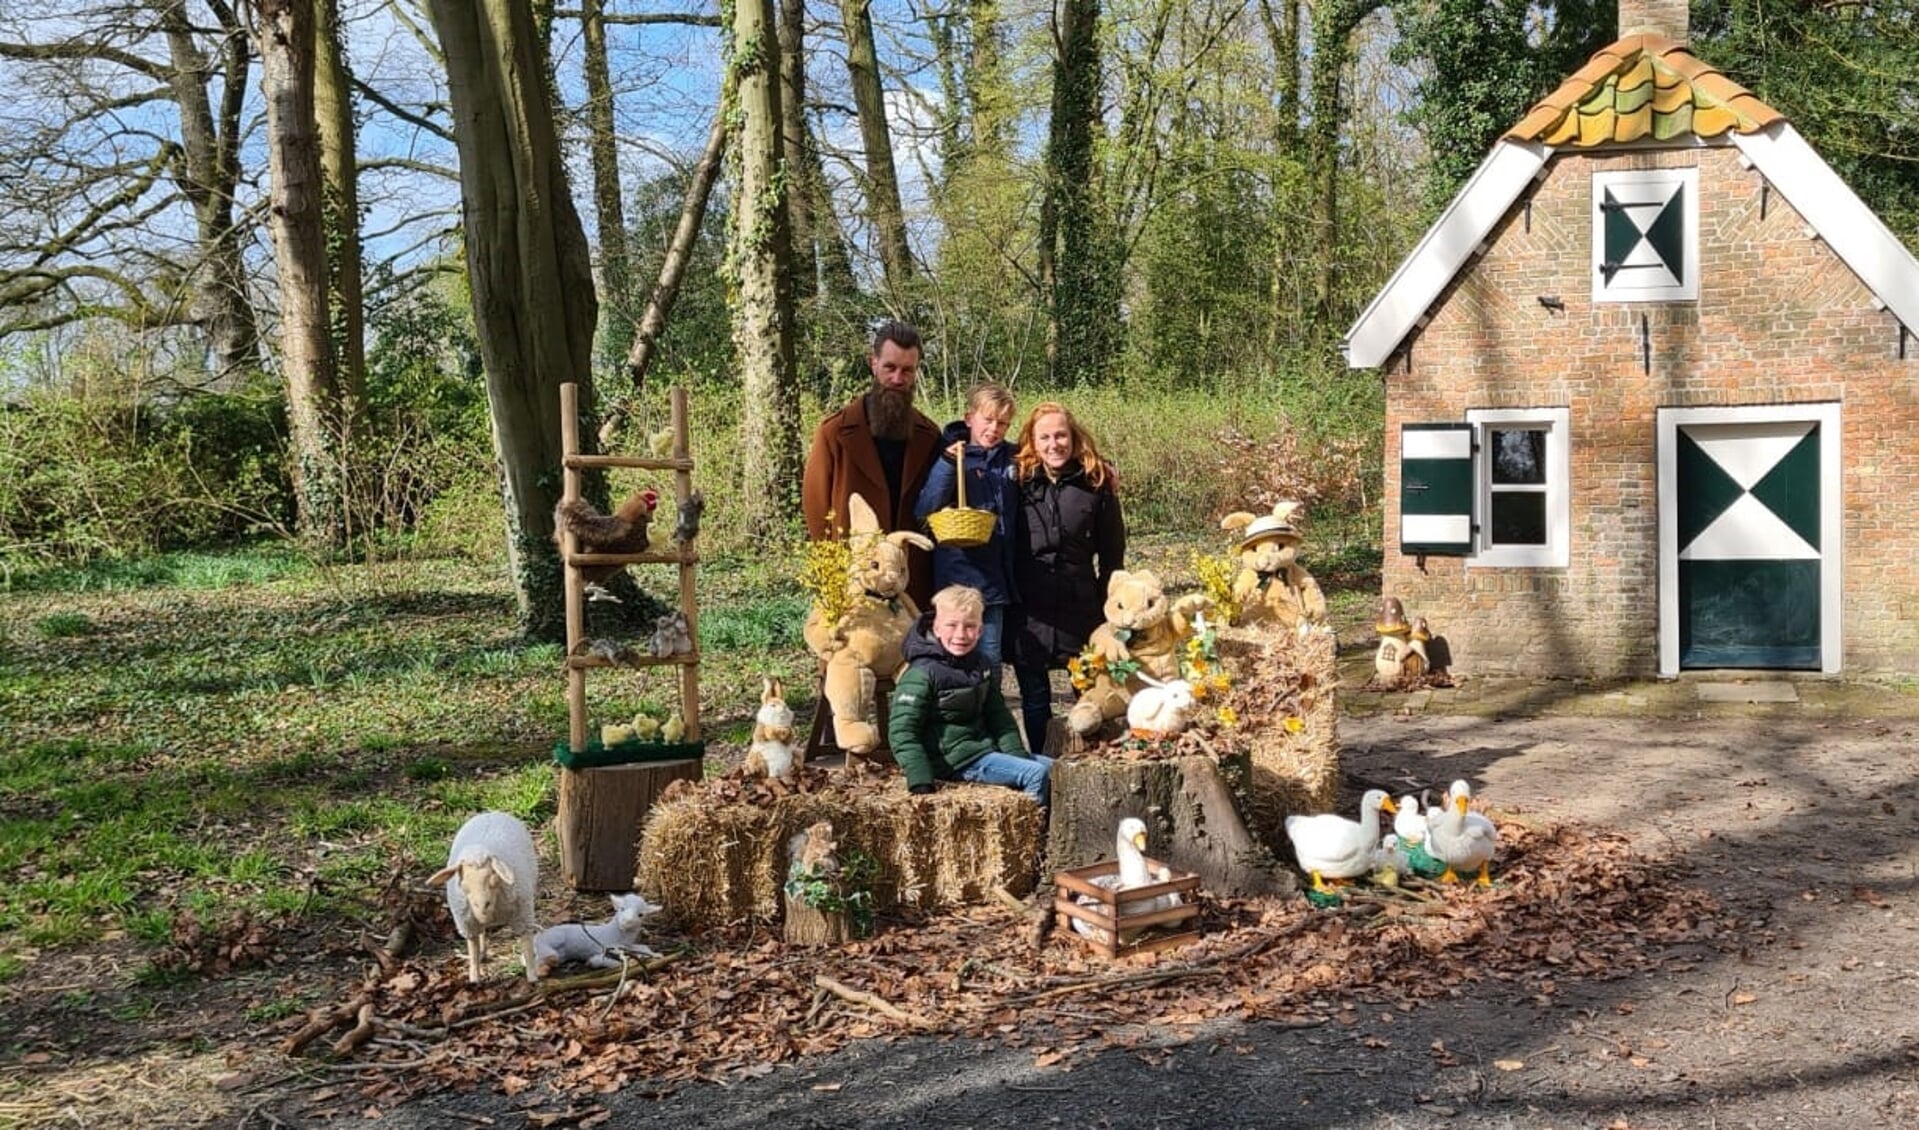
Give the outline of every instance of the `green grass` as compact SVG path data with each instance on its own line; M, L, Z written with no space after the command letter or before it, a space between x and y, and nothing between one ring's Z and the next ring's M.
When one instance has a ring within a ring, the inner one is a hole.
M78 946L117 930L150 953L167 944L181 915L214 924L241 914L372 916L394 875L425 876L440 863L454 829L473 811L501 807L545 827L556 806L550 751L568 725L560 647L518 642L513 598L496 564L452 558L366 564L318 563L276 546L183 554L15 575L0 601L0 867L0 981L16 978L34 950ZM1067 396L1122 468L1133 561L1186 584L1192 550L1222 551L1217 518L1249 480L1220 477L1217 432L1285 416L1290 392L1247 385L1172 403L1150 390L1111 389ZM699 571L702 711L713 743L743 742L764 676L784 676L796 707L809 705L814 664L799 638L807 601L792 579L797 556L726 533L713 507ZM1378 589L1377 511L1349 519L1316 512L1307 557L1343 616L1368 617ZM591 723L678 706L670 668L588 680ZM731 468L701 465L710 496ZM665 586L664 574L642 570L642 583Z
M308 572L314 567L308 559L274 542L255 547L244 547L224 552L174 552L139 558L104 558L79 566L64 566L14 573L6 587L23 592L120 592L159 588L214 590L240 585L256 585L287 576Z

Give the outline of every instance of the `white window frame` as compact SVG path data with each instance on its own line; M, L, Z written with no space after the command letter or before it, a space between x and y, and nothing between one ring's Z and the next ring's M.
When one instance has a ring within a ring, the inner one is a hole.
M1697 167L1642 170L1597 171L1592 174L1591 231L1592 296L1595 303L1659 302L1696 300L1699 295L1699 184ZM1677 283L1641 286L1621 285L1618 275L1612 285L1605 285L1601 271L1605 255L1605 217L1600 207L1609 186L1618 195L1642 199L1649 189L1664 191L1676 183L1684 186L1683 226L1684 270Z
M1477 523L1470 566L1494 568L1529 567L1565 568L1570 561L1570 408L1469 409L1467 419L1472 425L1479 456L1474 463ZM1546 507L1547 543L1541 546L1492 544L1491 531L1492 465L1490 434L1492 430L1540 430L1546 432Z

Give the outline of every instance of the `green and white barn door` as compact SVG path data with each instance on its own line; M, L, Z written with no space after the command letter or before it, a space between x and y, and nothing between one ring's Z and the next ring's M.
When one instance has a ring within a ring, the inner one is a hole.
M1662 669L1713 668L1837 669L1836 631L1829 635L1827 617L1837 617L1837 482L1827 467L1836 464L1836 406L1828 424L1819 405L1777 408L1669 410L1661 418Z

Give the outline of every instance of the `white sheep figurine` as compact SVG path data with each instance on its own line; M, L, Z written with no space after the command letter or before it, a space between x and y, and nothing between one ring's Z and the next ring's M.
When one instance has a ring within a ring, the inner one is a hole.
M502 931L519 937L528 981L538 981L533 942L538 929L533 912L538 883L537 855L532 835L523 822L506 812L490 811L474 815L458 831L452 843L447 866L429 878L428 883L445 883L448 906L458 931L467 942L469 983L480 984L489 931Z
M538 976L545 978L563 964L578 962L596 968L612 968L622 965L616 952L623 951L637 956L658 957L657 952L639 942L642 920L662 909L639 894L610 895L615 914L601 923L570 923L543 929L534 939L533 948Z
M1127 708L1128 724L1135 736L1158 739L1178 734L1188 726L1195 701L1192 684L1183 678L1161 682L1142 673L1140 677L1147 685L1134 692Z

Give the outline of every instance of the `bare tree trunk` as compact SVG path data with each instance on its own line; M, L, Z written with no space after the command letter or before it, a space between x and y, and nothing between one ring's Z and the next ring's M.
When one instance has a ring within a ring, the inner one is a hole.
M159 16L170 50L169 88L179 112L184 174L177 177L183 194L193 203L200 258L193 271L196 319L206 334L216 373L225 376L259 366L258 327L248 293L248 279L234 217L234 193L239 174L238 150L250 55L246 35L233 11L224 4L214 7L225 35L222 47L222 96L217 115L208 93L207 77L212 68L196 43L185 0L165 0Z
M300 532L308 541L339 545L348 533L342 470L340 422L336 410L338 395L328 313L328 278L321 166L314 103L316 17L311 0L260 0L259 15L271 193L269 225L273 234L281 304L281 356L287 387L293 482Z
M553 512L560 495L559 385L571 381L581 386L581 414L592 418L592 344L597 308L587 243L573 205L555 125L540 31L525 0L431 0L430 9L446 61L460 163L468 266L495 439L504 474L510 561L525 634L535 639L563 639L565 619L561 567L553 540Z
M878 66L870 10L871 0L841 0L841 11L848 47L847 63L862 139L868 207L876 230L889 303L895 311L903 312L908 308L912 265Z
M349 443L362 432L366 401L364 330L363 261L360 231L355 132L350 95L351 81L343 46L338 0L318 0L314 100L324 186L324 222L330 245L330 310L338 386L347 418Z
M1109 224L1101 221L1095 137L1100 129L1099 102L1101 59L1097 38L1099 0L1064 0L1060 7L1047 164L1047 198L1052 207L1050 225L1054 231L1051 342L1056 381L1065 384L1100 381L1109 372L1118 343L1117 249L1113 245Z
M1299 36L1300 0L1260 0L1260 9L1275 69L1274 120L1274 164L1294 160L1300 148L1300 85L1301 63ZM1268 293L1270 317L1266 343L1269 353L1276 357L1281 349L1285 327L1298 325L1287 298L1293 273L1292 258L1297 245L1286 225L1274 225L1272 275ZM1275 195L1280 177L1275 173Z
M583 68L587 99L586 112L600 249L602 293L608 309L603 332L604 356L619 357L628 354L632 326L631 261L628 247L615 124L614 98L610 77L605 30L605 0L582 0L580 11L583 35Z
M1350 57L1350 36L1359 23L1381 4L1381 0L1327 0L1314 7L1309 148L1314 194L1312 223L1317 261L1314 285L1314 322L1318 334L1324 338L1336 332L1333 283L1338 269L1338 142L1345 109L1341 93L1341 76Z
M804 38L805 0L778 0L780 141L788 188L787 199L791 231L792 266L796 301L802 305L818 296L822 290L818 276L818 241L815 226L816 195L807 175L816 167L808 151L809 137L805 121L805 47Z
M633 339L627 359L627 373L636 391L641 387L654 349L676 302L680 286L703 224L711 193L721 167L726 138L724 114L715 120L700 162L696 166L675 232L661 266L661 270Z
M773 538L799 513L800 455L797 396L793 371L794 345L788 214L777 172L781 153L778 60L764 48L774 33L773 0L734 0L729 105L737 107L738 133L733 149L738 168L728 252L738 281L732 319L734 341L745 394L740 439L744 456L742 496L746 503L745 526L751 538ZM762 44L758 52L743 50L741 44Z

